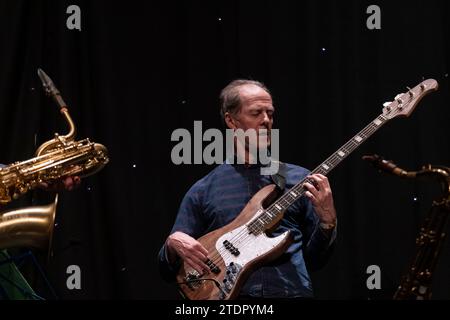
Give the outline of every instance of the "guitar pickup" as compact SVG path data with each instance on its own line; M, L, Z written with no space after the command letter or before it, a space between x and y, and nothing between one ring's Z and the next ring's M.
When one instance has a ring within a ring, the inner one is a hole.
M206 262L206 263L208 266L211 272L213 272L215 274L219 274L221 270L220 269L218 266L209 259Z
M223 243L224 247L232 254L235 256L237 256L241 253L240 252L232 243L227 240L226 239Z

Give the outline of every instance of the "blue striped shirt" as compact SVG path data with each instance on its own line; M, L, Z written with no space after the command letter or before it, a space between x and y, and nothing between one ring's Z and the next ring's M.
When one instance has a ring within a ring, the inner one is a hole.
M250 276L241 290L241 294L245 296L275 298L302 297L312 297L313 293L311 281L307 268L311 270L319 268L324 264L329 257L336 234L336 229L331 234L323 231L319 226L319 220L309 199L303 196L287 209L282 220L272 235L278 235L290 229L294 241L284 254L274 261L260 268ZM247 203L259 190L265 186L273 183L270 176L260 175L260 166L256 165L248 166L224 163L213 170L207 175L193 185L182 200L176 220L171 232L181 231L195 238L226 225L236 218ZM310 173L307 169L290 164L286 164L286 192ZM169 265L167 258L164 245L159 252L159 263L162 276L167 280L173 280L179 265Z

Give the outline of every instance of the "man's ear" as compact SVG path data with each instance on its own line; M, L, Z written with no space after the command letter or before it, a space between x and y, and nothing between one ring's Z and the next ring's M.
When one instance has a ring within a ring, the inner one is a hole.
M229 112L226 112L224 116L224 119L226 124L229 129L237 129L237 124L236 126L235 120L231 115Z

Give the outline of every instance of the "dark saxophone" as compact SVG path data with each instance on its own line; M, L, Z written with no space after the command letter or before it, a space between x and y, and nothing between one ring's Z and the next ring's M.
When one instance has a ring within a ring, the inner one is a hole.
M407 271L402 277L398 288L393 297L394 300L429 300L432 295L432 279L434 271L441 253L446 236L446 227L450 210L450 168L443 166L435 166L429 165L425 166L419 171L406 171L398 167L390 161L383 160L380 156L375 155L373 156L365 156L364 159L373 162L376 167L382 170L404 178L417 178L422 177L435 179L439 182L442 190L442 196L434 200L431 208L426 215L420 227L418 235L416 239L416 250L414 258Z
M46 93L53 98L60 108L61 113L69 125L69 133L65 135L60 135L56 133L54 138L44 143L38 148L34 157L24 161L12 163L0 169L0 205L4 205L18 198L22 195L44 183L51 183L69 176L77 176L84 177L94 174L103 168L109 161L107 148L101 144L92 142L88 139L75 141L75 126L69 114L67 106L52 81L40 68L38 74L42 81ZM40 248L49 248L51 240L57 203L57 196L54 202L46 206L36 206L0 213L0 249L15 247L28 246Z

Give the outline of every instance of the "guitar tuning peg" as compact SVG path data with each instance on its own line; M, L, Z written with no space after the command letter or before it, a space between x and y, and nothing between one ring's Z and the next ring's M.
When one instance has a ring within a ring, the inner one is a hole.
M394 100L398 100L402 95L403 94L397 94L394 99Z
M414 93L411 88L407 86L406 88L408 89L408 92L411 98L412 97L414 96Z
M383 103L384 108L385 107L388 107L392 102L387 102Z

